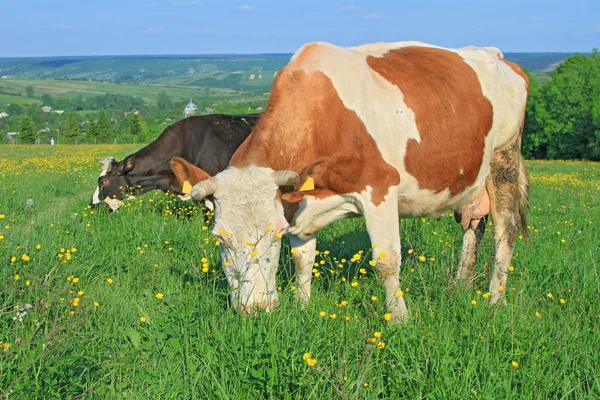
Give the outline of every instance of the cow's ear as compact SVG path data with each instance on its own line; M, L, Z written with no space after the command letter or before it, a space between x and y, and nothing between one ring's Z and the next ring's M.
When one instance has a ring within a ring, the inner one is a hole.
M133 170L135 166L135 155L130 155L123 160L122 165L122 174L126 174Z
M170 160L171 168L177 179L183 188L182 192L185 194L189 194L191 192L191 188L199 182L211 178L211 176L203 170L180 157L175 157Z
M282 199L287 202L293 204L298 203L303 200L307 196L312 196L318 199L322 199L331 196L335 195L335 192L327 189L315 189L311 190L304 190L296 191L288 193L282 195Z

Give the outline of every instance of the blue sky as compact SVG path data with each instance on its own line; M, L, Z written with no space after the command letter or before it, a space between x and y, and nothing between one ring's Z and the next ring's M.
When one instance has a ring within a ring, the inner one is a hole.
M450 47L473 45L492 45L504 51L588 52L600 45L600 0L456 0L356 1L302 0L281 1L243 0L239 2L203 0L3 0L0 9L0 57L28 56L145 54L264 53L291 53L303 44L312 41L326 41L345 46L381 41L418 40Z

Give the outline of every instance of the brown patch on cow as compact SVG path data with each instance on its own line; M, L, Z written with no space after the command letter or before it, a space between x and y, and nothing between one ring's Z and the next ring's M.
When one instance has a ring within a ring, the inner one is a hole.
M269 104L252 133L236 152L229 165L242 168L253 164L278 170L291 170L301 175L299 186L305 181L308 169L314 172L315 189L327 190L319 193L340 194L362 192L367 186L372 186L372 203L378 205L383 201L391 186L399 184L400 178L397 170L384 160L374 140L357 114L345 107L330 79L322 72L307 72L300 69L302 61L295 60L280 72L274 83Z
M491 129L493 120L493 110L490 101L484 97L478 77L475 72L457 53L441 49L411 46L389 51L381 58L370 56L366 58L369 66L387 80L399 88L404 96L404 102L414 113L421 143L414 139L408 141L404 162L407 172L416 178L420 188L430 190L436 193L448 188L453 197L474 183L479 173L483 158L485 137Z
M513 71L523 78L526 84L526 87L529 88L530 83L528 75L524 72L522 68L517 64L503 59L502 62L503 62L509 66Z
M184 159L180 157L174 157L170 162L171 168L179 183L183 186L184 182L188 181L192 186L201 181L212 177L207 173L198 167L190 163Z

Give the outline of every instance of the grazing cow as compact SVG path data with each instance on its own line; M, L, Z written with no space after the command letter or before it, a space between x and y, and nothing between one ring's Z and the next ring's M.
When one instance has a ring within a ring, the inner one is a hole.
M528 200L528 177L520 151L528 87L528 78L517 65L504 60L502 53L496 48L478 48L446 49L418 42L372 44L345 49L324 42L304 45L279 74L274 82L269 103L254 131L236 152L226 170L212 177L178 159L172 161L172 167L179 180L191 179L200 180L186 198L200 199L211 194L215 204L215 233L224 244L221 251L224 269L231 287L233 305L239 312L251 312L256 306L270 310L277 303L275 276L278 265L281 235L289 230L298 285L303 300L309 300L317 231L332 222L350 216L364 215L369 236L376 249L372 254L376 270L386 288L386 304L394 319L407 318L407 310L399 286L400 248L399 217L436 217L448 210L454 210L463 229L463 247L457 279L469 279L488 212L493 216L496 248L495 265L489 289L494 303L501 301L519 227L526 229L525 216Z
M174 176L168 161L175 156L181 157L212 175L225 169L233 153L247 137L258 120L259 114L251 115L218 115L196 116L184 119L166 128L157 139L137 152L118 162L111 156L102 161L103 168L98 180L98 185L91 201L91 205L100 205L103 201L113 212L119 207L126 193L133 191L138 194L157 189L182 194L183 187Z

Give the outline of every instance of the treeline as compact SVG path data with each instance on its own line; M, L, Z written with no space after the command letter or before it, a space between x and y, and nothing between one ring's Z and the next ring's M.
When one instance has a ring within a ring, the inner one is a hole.
M582 159L600 161L600 54L596 48L590 56L578 54L565 59L551 75L552 80L541 87L535 80L531 79L523 141L523 153L526 158L543 159Z

